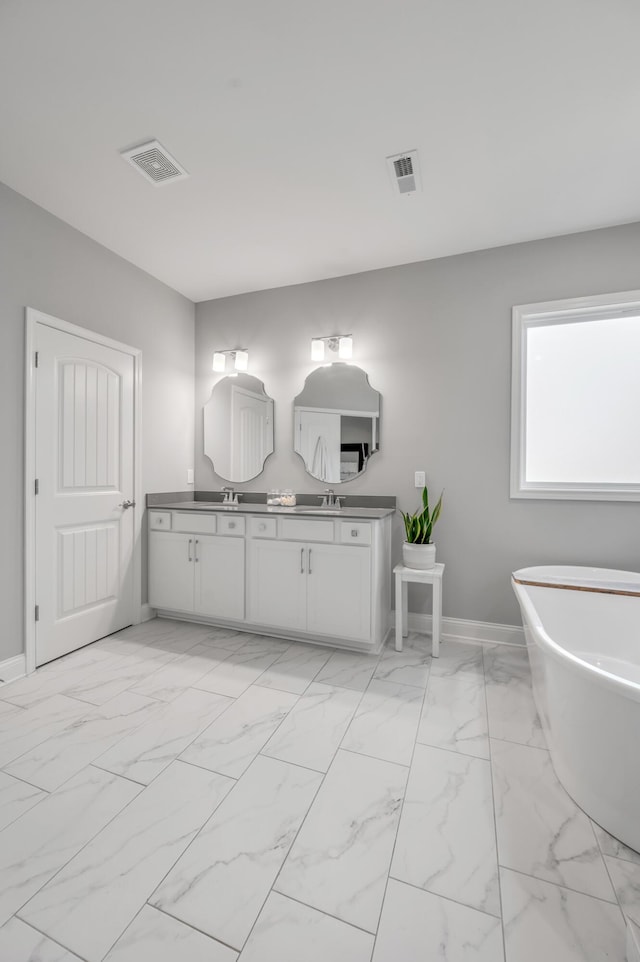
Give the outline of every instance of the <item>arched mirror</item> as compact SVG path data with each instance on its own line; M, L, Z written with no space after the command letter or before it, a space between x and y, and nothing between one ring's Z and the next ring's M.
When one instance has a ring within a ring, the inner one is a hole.
M216 473L225 480L236 483L249 481L258 476L263 470L266 459L274 451L273 414L274 401L266 394L262 380L247 374L238 374L223 378L214 387L210 398L204 406L204 453L212 462Z
M349 481L363 472L371 455L379 449L380 421L380 394L370 386L366 372L351 364L336 363L316 369L307 377L303 391L294 399L294 449L303 459L307 472L318 480L334 483Z

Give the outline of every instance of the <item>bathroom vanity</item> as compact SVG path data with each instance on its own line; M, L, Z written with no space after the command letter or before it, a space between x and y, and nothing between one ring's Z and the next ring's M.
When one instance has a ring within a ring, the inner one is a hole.
M280 508L253 503L230 508L220 503L196 501L152 506L149 510L149 604L165 615L361 651L378 651L389 629L391 598L391 508L345 508L333 510L303 506Z

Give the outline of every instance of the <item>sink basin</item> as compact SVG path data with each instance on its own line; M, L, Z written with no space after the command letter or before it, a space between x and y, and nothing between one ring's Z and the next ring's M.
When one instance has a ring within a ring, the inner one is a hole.
M343 514L342 509L337 508L319 507L297 506L295 510L300 513L320 515L339 515Z

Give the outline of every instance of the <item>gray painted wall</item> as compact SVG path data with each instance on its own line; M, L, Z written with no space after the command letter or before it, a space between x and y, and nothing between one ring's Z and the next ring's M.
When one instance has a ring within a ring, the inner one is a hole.
M520 623L509 581L510 571L525 564L571 562L640 569L640 505L629 503L509 500L509 471L511 307L516 304L640 288L640 223L202 303L196 306L196 487L209 490L223 485L202 453L202 408L218 375L211 372L212 351L243 346L250 350L250 372L262 378L275 403L275 450L261 478L238 489L285 487L320 494L324 486L308 477L292 448L293 419L292 402L314 365L310 360L311 336L354 333L354 362L369 372L371 385L382 393L381 451L371 459L365 475L340 487L340 493L395 494L404 510L417 506L419 494L413 486L413 471L424 468L433 495L445 489L444 513L435 531L439 560L445 562L444 611L446 616L509 624ZM409 606L416 611L429 610L423 593L413 592ZM394 525L394 562L400 558L401 518Z
M26 305L142 349L142 478L144 491L179 490L185 488L186 470L193 462L194 305L182 296L4 186L0 184L0 315L2 326L2 350L0 356L0 435L3 456L0 471L0 493L5 511L0 551L2 626L0 633L0 661L23 651L23 469L24 311Z

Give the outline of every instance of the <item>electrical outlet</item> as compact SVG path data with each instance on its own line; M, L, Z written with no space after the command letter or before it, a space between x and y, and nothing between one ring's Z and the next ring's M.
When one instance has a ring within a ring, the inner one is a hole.
M424 471L415 471L415 478L414 483L416 488L423 488L426 483L426 477Z
M187 472L187 484L193 484L194 482L194 469L188 467Z

